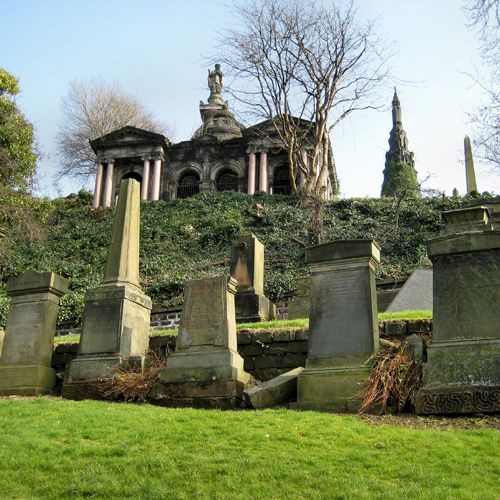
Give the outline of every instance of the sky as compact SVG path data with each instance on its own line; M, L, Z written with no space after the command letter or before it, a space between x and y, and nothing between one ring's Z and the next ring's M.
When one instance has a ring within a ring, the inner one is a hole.
M0 32L0 66L19 78L22 92L17 98L18 105L35 127L43 158L39 163L38 194L56 197L78 191L83 182L57 176L58 159L55 138L62 118L61 101L67 93L70 81L98 78L117 83L127 92L136 96L161 120L174 129L174 141L187 140L201 123L198 101L207 99L206 75L212 56L216 55L219 35L235 21L230 1L204 0L0 0L0 12L3 20ZM419 178L426 180L423 187L451 193L455 186L462 195L465 191L465 171L463 159L463 139L465 134L473 135L467 116L481 100L480 91L467 74L481 67L475 35L467 28L461 0L356 0L360 20L376 19L377 32L393 44L395 51L390 67L402 106L403 119ZM332 140L341 189L341 197L379 196L390 129L392 125L390 107L393 91L388 86L384 110L359 112L344 121L333 133ZM500 193L500 176L475 161L478 190Z

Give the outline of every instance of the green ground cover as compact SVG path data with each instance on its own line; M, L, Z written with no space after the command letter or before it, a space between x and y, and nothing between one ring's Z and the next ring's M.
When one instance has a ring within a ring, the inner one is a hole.
M376 425L358 417L285 410L247 411L209 411L186 409L167 409L146 405L116 404L92 401L74 402L52 398L0 399L0 491L3 498L231 498L398 498L498 498L500 494L498 479L500 472L500 434L496 429L446 430L401 427L383 424Z

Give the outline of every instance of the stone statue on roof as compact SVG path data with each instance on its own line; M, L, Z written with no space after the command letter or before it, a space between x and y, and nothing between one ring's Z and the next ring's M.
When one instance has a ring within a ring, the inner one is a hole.
M220 64L215 64L215 70L208 70L208 86L212 95L215 94L219 94L222 92L223 84L223 74L220 68Z

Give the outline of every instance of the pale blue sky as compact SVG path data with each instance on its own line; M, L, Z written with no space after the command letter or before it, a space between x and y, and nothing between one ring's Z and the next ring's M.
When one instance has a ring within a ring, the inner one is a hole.
M177 0L77 0L0 0L0 10L3 20L0 35L0 65L20 78L22 90L17 102L34 125L46 158L40 162L40 193L52 196L76 191L82 186L76 181L63 180L57 189L53 176L58 162L54 141L61 116L60 104L71 80L99 77L117 82L127 91L135 95L162 120L175 128L175 141L187 140L200 123L198 104L209 96L206 88L207 58L215 51L218 32L232 22L231 1ZM480 66L476 39L467 28L461 0L357 0L360 18L378 18L378 31L394 42L397 52L391 64L394 76L405 82L397 84L403 111L403 121L415 159L419 176L433 175L425 186L444 190L449 194L455 186L464 194L463 136L472 134L465 115L480 99L479 91L464 73ZM343 196L379 196L391 122L390 112L370 111L355 115L338 128L333 137L334 150ZM500 193L500 179L477 164L478 188ZM388 106L393 95L388 88L386 100Z

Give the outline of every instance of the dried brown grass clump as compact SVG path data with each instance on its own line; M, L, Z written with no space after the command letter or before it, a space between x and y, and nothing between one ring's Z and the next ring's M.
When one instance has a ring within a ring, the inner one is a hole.
M143 402L147 401L150 391L157 381L159 373L166 365L166 361L153 352L149 352L147 366L142 373L140 369L127 366L121 366L116 369L112 377L100 379L102 395L107 399L120 400L127 402Z
M389 408L398 413L414 405L414 397L421 385L422 377L422 362L413 360L408 352L408 345L403 341L385 341L385 346L373 357L374 363L369 377L362 388L362 404L358 413L363 413L369 410L377 410L382 415Z

